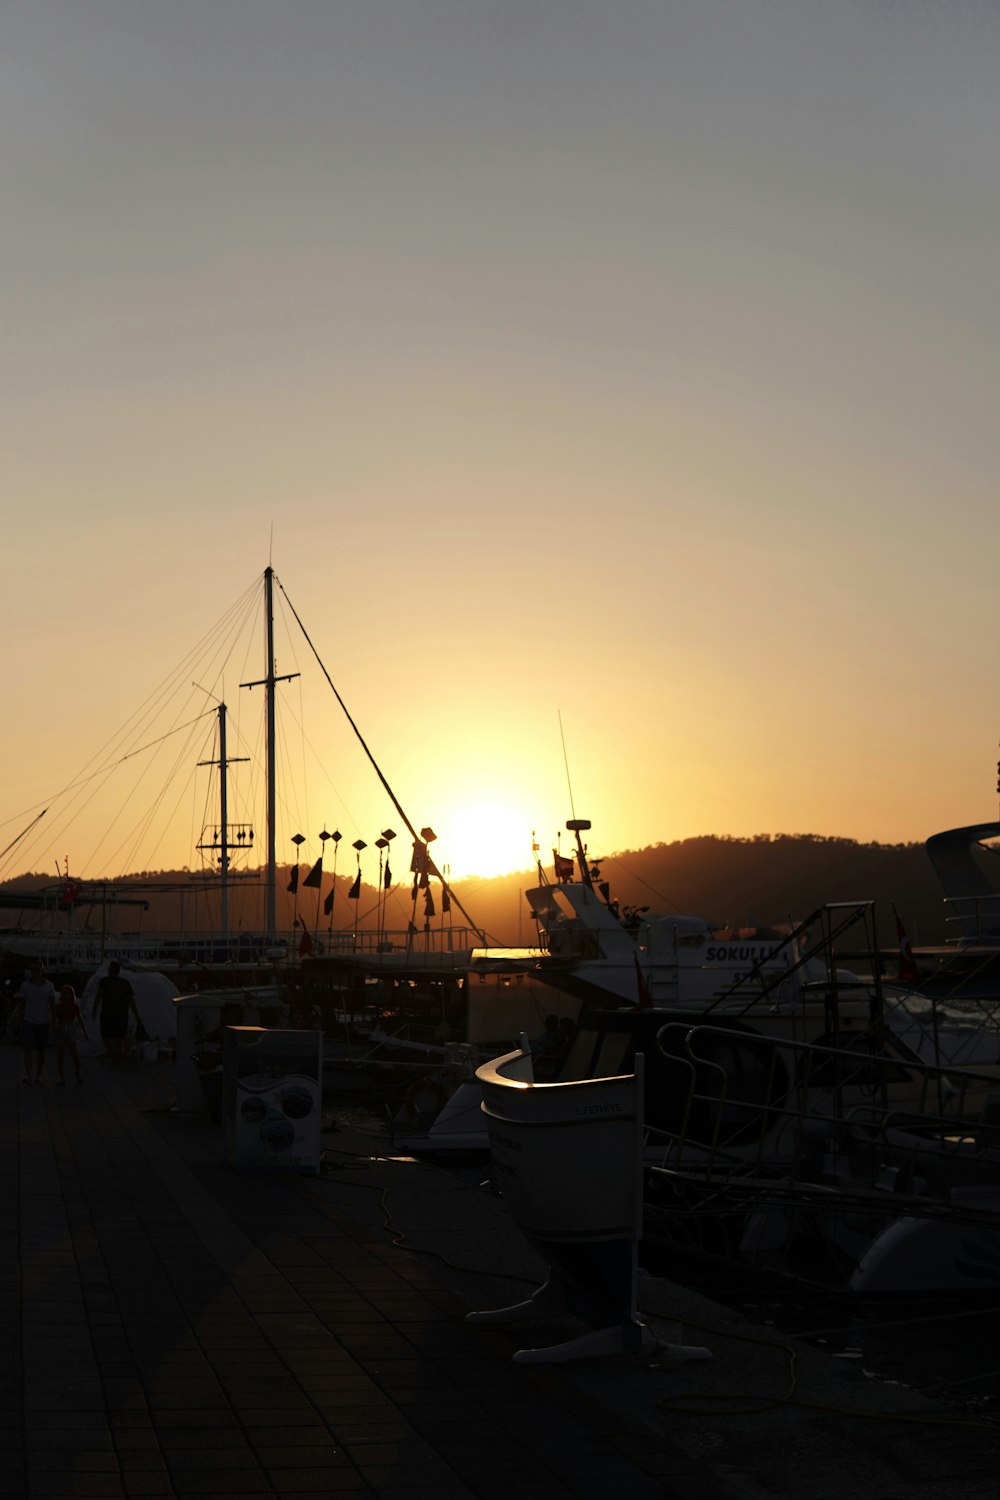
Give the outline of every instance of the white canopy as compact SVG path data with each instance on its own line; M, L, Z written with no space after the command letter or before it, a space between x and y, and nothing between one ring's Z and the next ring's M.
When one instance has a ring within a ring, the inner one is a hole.
M121 976L131 984L142 1023L150 1039L171 1040L176 1037L176 1010L173 1002L179 992L170 979L160 973L139 969L131 969L121 961ZM107 974L109 965L106 960L91 976L78 1000L90 1040L78 1039L80 1054L95 1055L105 1051L98 1027L93 1018L93 1008L99 981ZM129 1034L135 1034L135 1021L129 1011Z

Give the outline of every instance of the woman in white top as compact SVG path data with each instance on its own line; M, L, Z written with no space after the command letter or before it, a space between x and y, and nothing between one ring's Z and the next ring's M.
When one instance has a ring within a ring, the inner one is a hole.
M15 1010L19 1018L19 1039L22 1047L24 1063L22 1082L26 1085L41 1084L45 1052L50 1026L54 1023L57 996L54 986L44 976L44 966L39 959L32 967L30 977L23 981L17 992ZM36 1059L32 1077L32 1057Z

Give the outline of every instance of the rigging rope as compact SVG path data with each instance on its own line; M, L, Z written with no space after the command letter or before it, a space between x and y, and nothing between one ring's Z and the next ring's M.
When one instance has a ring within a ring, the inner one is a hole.
M314 644L281 582L277 579L278 585L329 686L398 814L415 842L423 842L392 789L333 682ZM485 936L483 931L466 910L427 851L426 859L429 871L439 879L443 889L450 897L479 937L481 942L485 943Z

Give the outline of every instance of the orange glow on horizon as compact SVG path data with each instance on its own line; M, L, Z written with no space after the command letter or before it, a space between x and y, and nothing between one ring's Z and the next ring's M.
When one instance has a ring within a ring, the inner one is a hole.
M441 814L437 840L430 851L439 867L449 869L453 880L478 876L487 878L526 870L532 867L532 827L530 817L512 801L499 798L479 798L457 802L451 815Z

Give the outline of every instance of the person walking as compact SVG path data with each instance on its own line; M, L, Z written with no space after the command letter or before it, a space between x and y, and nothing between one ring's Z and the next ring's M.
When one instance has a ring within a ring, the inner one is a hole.
M52 1043L55 1047L58 1072L57 1085L65 1086L64 1055L68 1050L74 1065L77 1084L82 1084L83 1080L76 1038L77 1027L83 1032L85 1039L90 1040L77 1000L74 988L67 984L62 987L55 1008L55 1022L52 1033Z
M22 1082L26 1085L41 1085L45 1054L50 1028L55 1022L56 992L51 982L45 978L44 963L38 959L31 967L30 976L23 981L18 990L14 1009L19 1021L19 1035L23 1056ZM31 1069L34 1058L34 1075Z
M129 1043L128 1030L128 1020L130 1010L138 1028L140 1020L132 986L129 981L121 977L119 961L113 960L109 963L107 975L100 980L96 994L93 1013L113 1066L118 1067L127 1055Z

